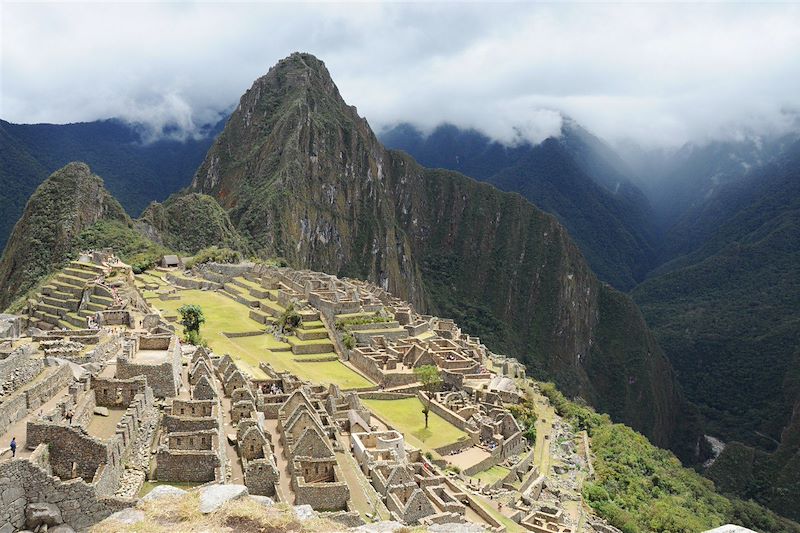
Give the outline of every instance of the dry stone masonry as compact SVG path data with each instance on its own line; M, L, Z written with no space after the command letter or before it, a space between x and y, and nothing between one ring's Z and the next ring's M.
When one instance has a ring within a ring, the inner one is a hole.
M0 433L5 440L17 435L18 455L12 460L7 450L0 457L0 525L0 533L44 525L83 529L111 515L132 524L144 518L134 509L139 493L152 482L196 485L208 513L230 498L249 497L292 504L301 517L322 515L348 528L379 520L451 531L505 531L498 512L528 531L547 533L590 532L615 533L611 527L591 515L579 520L582 507L564 502L580 500L581 482L592 468L586 438L555 418L540 427L550 461L544 470L507 405L540 398L518 361L494 354L451 320L421 314L377 285L310 271L250 263L227 265L209 263L184 271L182 261L166 263L154 273L137 277L110 252L88 252L61 272L29 302L22 317L0 316ZM257 376L233 354L219 354L206 347L183 346L176 334L175 316L162 315L142 294L165 301L178 299L184 289L213 290L244 307L255 325L251 331L225 333L228 337L273 336L269 357L287 357L306 365L338 362L374 384L359 390L344 390L335 384L311 383L290 372L275 370L265 356ZM435 448L416 447L381 413L369 409L365 400L416 401L430 406L431 414L462 433L463 437ZM433 394L423 391L414 370L424 365L436 365L444 382ZM300 317L296 329L286 332L279 321L291 307ZM186 491L161 485L148 498Z

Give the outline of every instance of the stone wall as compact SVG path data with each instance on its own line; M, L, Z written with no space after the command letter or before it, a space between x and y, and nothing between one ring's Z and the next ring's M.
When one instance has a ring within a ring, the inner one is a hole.
M60 509L64 522L76 530L87 528L115 512L135 505L135 500L99 496L94 487L80 479L64 481L48 473L47 445L40 445L29 460L8 461L0 463L0 524L10 524L11 531L24 529L25 519L25 506L29 503L45 502L55 504ZM0 530L6 532L5 525Z
M173 397L178 395L181 385L181 356L180 349L177 343L177 337L171 336L141 336L131 341L117 360L116 377L122 379L129 379L141 375L145 376L156 397L160 398ZM167 350L167 361L160 364L137 364L135 358L129 358L139 350Z
M74 404L71 408L73 414L72 421L72 425L85 426L91 420L96 403L94 391L90 390L83 393L79 394Z
M249 460L243 459L244 480L250 494L269 496L274 496L276 493L275 484L278 483L278 473L276 468L270 459L264 458Z
M28 405L30 411L37 409L43 404L50 400L58 391L70 383L73 378L70 368L66 365L59 365L54 367L48 367L45 371L46 373L43 379L39 380L24 388Z
M6 398L0 406L0 434L5 433L10 425L20 420L49 400L62 388L72 380L72 373L66 365L45 368L43 377L22 388Z
M0 360L0 376L10 376L14 370L24 364L24 361L30 361L35 351L31 346L27 345L15 349L5 358Z
M129 327L135 327L134 320L131 314L128 310L105 310L101 311L98 311L95 315L99 325L103 326L107 325L112 326L116 326L121 325Z
M118 478L122 468L122 440L114 438L104 441L95 438L89 435L80 427L73 427L42 421L36 421L27 423L26 445L30 450L41 444L49 444L50 464L54 475L67 480L78 477L90 482L95 476L99 467L104 464L109 465L111 469L116 469ZM105 475L110 475L114 473L110 469Z
M96 402L98 406L109 407L128 406L133 400L136 395L144 393L147 386L147 379L143 376L138 376L128 379L105 378L95 377L92 378L90 384L91 389L95 391Z
M430 410L459 429L465 432L466 421L465 419L435 400L430 402ZM417 394L419 400L424 404L428 402L427 394L422 391L418 391Z
M358 393L359 397L363 399L386 400L393 400L410 398L416 395L413 393L390 392L380 391L373 391L363 392L359 391Z
M295 493L295 505L307 504L316 510L327 510L334 511L347 509L347 502L350 496L348 485L343 479L337 463L335 459L313 459L309 457L294 458L292 485Z
M418 381L417 377L412 372L404 373L385 373L376 361L358 352L358 350L349 350L349 361L361 372L377 384L384 383L386 387L393 387L411 384Z
M9 398L0 405L0 434L5 434L9 426L25 417L28 414L26 394L19 392Z
M162 447L156 454L156 478L160 481L181 481L202 483L215 480L217 469L221 466L219 458L216 452L211 450L205 451L173 451Z
M209 430L217 429L220 423L216 417L184 417L166 414L162 417L162 425L167 432L187 432Z

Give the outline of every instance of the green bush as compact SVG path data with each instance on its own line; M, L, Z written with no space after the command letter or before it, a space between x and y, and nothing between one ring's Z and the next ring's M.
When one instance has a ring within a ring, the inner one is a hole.
M222 248L215 246L202 249L195 254L187 263L186 267L191 268L197 265L210 262L219 263L237 263L242 260L242 256L240 252L227 248Z
M278 324L283 332L288 333L294 332L301 323L302 322L302 318L299 313L295 310L294 304L290 304L283 312L278 319Z
M184 342L197 346L201 346L206 347L208 346L207 341L202 337L198 331L190 331L184 334Z
M355 347L356 343L355 337L350 333L348 332L343 335L343 343L346 348L351 350Z

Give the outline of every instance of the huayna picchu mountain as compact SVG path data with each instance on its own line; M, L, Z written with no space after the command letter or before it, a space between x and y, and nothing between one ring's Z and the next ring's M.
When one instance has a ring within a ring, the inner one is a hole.
M311 55L296 53L278 63L242 96L240 103L194 177L188 192L212 195L226 208L235 227L259 255L284 257L291 265L373 280L425 311L453 317L494 349L519 356L537 375L554 378L569 395L580 395L600 409L646 433L661 445L688 444L678 452L688 456L696 441L687 437L692 417L673 378L674 374L631 299L598 281L569 235L553 216L543 213L517 194L506 193L452 171L425 169L406 154L385 149L357 110L344 102L323 63Z

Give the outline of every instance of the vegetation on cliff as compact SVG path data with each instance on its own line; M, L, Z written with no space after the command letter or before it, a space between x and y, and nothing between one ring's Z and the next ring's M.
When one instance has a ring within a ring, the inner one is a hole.
M624 425L612 423L607 416L598 414L588 407L579 405L566 399L553 384L545 383L539 386L560 415L571 421L577 430L587 430L591 438L591 449L593 457L594 478L584 485L583 495L588 504L601 516L626 533L650 532L692 533L713 528L725 523L735 523L764 532L800 533L800 525L779 516L754 502L725 497L715 491L714 484L693 470L683 467L680 462L671 452L653 446L646 437Z
M152 202L136 223L140 231L168 248L191 254L211 245L243 251L249 248L232 225L227 213L212 197L200 194L187 194L185 195L173 195L163 203Z
M624 164L608 146L566 118L560 135L534 145L527 142L511 145L504 145L475 130L463 130L448 124L440 125L427 136L409 124L401 124L382 133L380 137L387 147L404 150L426 167L454 170L507 191L518 192L539 208L556 216L579 245L595 273L602 279L623 290L630 289L642 279L651 266L654 255L655 239L648 202L642 193L629 180Z
M121 206L105 189L101 178L91 173L89 167L82 163L71 163L54 173L38 187L27 203L22 217L16 224L0 260L0 286L4 289L0 294L0 309L4 309L18 296L26 293L41 279L72 258L74 240L85 229L102 220L128 224L130 220Z
M136 274L154 267L158 264L163 256L171 253L169 249L150 240L127 223L116 221L100 221L81 232L77 237L73 246L73 253L76 254L83 250L108 248L113 249L120 259L130 265Z
M224 121L203 127L196 138L174 139L167 135L159 139L153 139L139 126L115 119L69 124L15 124L0 120L0 189L4 192L0 197L0 249L6 243L15 223L21 217L26 200L48 175L72 161L84 161L97 174L103 177L106 187L129 213L137 215L153 200L161 200L185 186L200 163L216 135L222 128Z
M706 422L707 433L729 443L708 473L724 492L752 498L791 518L800 519L800 468L798 458L800 423L796 420L800 409L800 204L800 143L787 147L784 156L723 189L690 215L695 225L705 229L690 251L660 268L658 274L638 287L633 294L671 361L689 399L698 406Z

